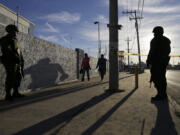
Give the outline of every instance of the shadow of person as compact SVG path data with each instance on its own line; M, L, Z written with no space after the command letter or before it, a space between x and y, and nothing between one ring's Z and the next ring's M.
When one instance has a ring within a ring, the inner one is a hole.
M151 134L149 135L178 135L178 134L175 128L174 123L171 116L169 109L169 107L168 100L165 100L161 101L151 101L151 103L155 105L158 111L157 116L155 127L151 130Z
M29 74L31 75L32 81L30 85L29 84L28 89L32 89L45 87L52 86L56 84L57 79L61 81L66 80L64 79L68 78L68 74L65 73L62 67L58 64L54 63L49 63L51 62L49 58L45 58L43 59L39 60L37 64L30 67L24 70L24 74L26 75ZM59 77L58 73L62 74Z
M105 91L105 92L92 98L69 109L54 116L41 121L38 123L29 127L25 128L20 131L19 130L16 134L15 132L14 135L32 135L36 134L38 135L42 135L53 129L58 126L60 127L54 131L56 132L52 133L54 135L59 133L63 127L65 127L73 118L86 111L92 107L98 104L114 94L115 93L110 93Z

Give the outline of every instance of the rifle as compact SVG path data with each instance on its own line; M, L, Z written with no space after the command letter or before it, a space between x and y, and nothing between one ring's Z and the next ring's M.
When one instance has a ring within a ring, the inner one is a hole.
M152 76L151 74L150 81L149 80L150 84L150 88L151 88L152 80L153 82ZM150 72L152 67L151 65L148 65L150 69Z
M0 63L2 63L2 56L0 56Z
M22 77L23 79L24 77L24 67L22 66L20 66L20 73Z

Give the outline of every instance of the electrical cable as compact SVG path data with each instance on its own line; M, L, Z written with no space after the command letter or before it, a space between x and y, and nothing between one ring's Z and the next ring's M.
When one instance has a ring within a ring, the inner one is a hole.
M138 11L139 13L139 9L141 1L142 0L138 0Z

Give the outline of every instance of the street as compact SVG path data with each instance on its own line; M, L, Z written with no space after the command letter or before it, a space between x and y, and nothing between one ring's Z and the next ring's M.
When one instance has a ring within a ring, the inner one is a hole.
M180 89L180 78L179 80L180 75L180 71L170 70L168 72L167 70L166 78L167 76L167 81L168 85L167 90L169 95L180 105L180 91L179 93Z

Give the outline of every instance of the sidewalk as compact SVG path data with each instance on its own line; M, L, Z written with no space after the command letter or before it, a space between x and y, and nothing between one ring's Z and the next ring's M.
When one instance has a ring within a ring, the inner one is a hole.
M18 99L12 103L0 101L0 135L57 135L115 135L176 135L180 134L180 119L175 115L173 106L167 101L162 101L151 103L151 97L157 94L155 88L149 88L149 73L144 73L139 76L139 88L134 90L134 75L124 73L120 73L119 87L119 91L115 93L105 92L108 88L108 75L102 83L99 77L91 78L91 81L68 83L40 90L36 92L28 93L28 96L22 99Z

